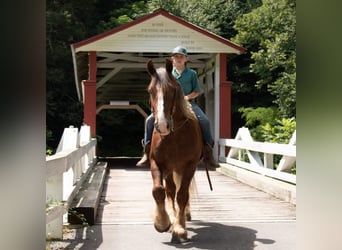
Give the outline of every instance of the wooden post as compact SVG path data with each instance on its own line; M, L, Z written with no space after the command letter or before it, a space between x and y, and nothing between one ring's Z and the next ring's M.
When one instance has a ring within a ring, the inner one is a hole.
M96 134L96 66L96 52L94 51L90 51L89 54L89 73L88 80L84 80L83 82L84 88L84 122L85 124L90 126L91 128L91 135L93 138Z
M90 51L89 54L89 78L87 79L91 80L96 81L96 68L97 70L96 61L96 52L94 51Z
M228 81L226 81L227 77L227 69L226 71L227 63L226 54L220 54L220 73L219 106L220 121L219 132L219 138L231 138L231 92L232 82ZM230 148L225 148L226 154L229 152Z
M219 102L220 116L220 120L219 137L222 138L231 138L231 92L232 82L228 81L226 81L227 76L226 75L226 55L224 54L220 54L220 98Z
M85 124L90 126L91 130L91 136L95 137L96 133L96 82L91 80L84 80L82 82L84 86L84 122Z

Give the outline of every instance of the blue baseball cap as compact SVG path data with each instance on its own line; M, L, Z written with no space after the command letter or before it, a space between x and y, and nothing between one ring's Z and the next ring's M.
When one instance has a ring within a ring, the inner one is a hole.
M186 48L181 46L178 46L174 48L172 52L172 56L176 54L181 54L185 56L188 56L188 53Z

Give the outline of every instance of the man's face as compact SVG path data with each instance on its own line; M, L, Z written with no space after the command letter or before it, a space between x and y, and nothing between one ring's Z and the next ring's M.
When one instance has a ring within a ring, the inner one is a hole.
M185 64L188 60L188 57L187 57L182 54L176 54L172 56L172 59L174 66L185 65Z

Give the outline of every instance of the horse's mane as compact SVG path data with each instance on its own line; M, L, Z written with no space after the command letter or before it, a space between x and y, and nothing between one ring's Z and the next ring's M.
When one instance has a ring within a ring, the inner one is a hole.
M185 117L192 120L197 120L196 116L193 111L190 103L184 99L184 94L180 84L179 84L175 78L172 74L168 74L165 68L158 68L156 71L155 78L153 78L149 86L148 85L148 90L151 94L155 90L156 84L159 83L164 94L169 88L177 90L175 98L176 102L176 106L179 111L184 114Z
M192 109L190 102L186 101L184 98L183 89L182 91L181 85L177 82L176 82L178 90L177 89L177 94L176 98L178 106L180 110L185 116L186 117L192 120L196 120L197 118L195 114Z

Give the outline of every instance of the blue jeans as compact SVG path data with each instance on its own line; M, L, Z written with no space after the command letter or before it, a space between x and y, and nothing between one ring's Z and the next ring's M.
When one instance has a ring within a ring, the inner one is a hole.
M208 118L197 104L191 102L192 108L197 117L201 129L204 142L212 146L214 145L214 141L211 134L210 127L210 123ZM153 114L150 114L146 119L144 140L144 144L148 143L151 139L154 126L154 118Z

